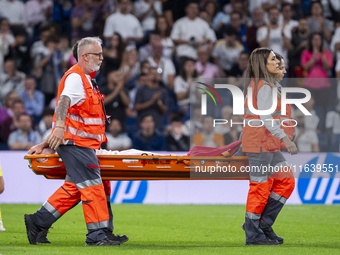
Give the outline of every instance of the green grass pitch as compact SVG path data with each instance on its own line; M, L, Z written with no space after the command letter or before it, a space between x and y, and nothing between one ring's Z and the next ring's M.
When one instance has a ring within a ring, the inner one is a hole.
M74 255L101 254L272 254L340 254L340 206L312 205L288 205L284 207L274 226L275 232L285 238L284 244L280 246L255 246L249 247L244 245L245 238L244 233L240 226L244 221L245 206L227 205L152 205L130 204L112 205L114 213L115 234L126 234L131 239L126 243L120 246L108 247L85 247L85 239L86 229L81 205L79 205L67 213L54 224L48 236L52 244L29 245L26 235L23 215L27 213L34 213L41 205L26 205L2 204L1 208L3 221L6 232L0 232L0 254L4 255L11 254L40 254L55 255L70 254Z

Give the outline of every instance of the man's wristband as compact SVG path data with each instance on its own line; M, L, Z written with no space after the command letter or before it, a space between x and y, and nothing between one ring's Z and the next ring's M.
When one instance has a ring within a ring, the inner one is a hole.
M54 127L56 128L60 128L64 129L64 127L58 126Z

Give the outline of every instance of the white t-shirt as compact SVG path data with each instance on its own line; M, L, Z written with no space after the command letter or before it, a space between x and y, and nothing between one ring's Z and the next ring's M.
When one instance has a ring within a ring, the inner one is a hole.
M25 5L22 1L15 0L12 2L6 0L2 0L1 2L0 0L0 16L8 19L10 24L13 25L26 25Z
M174 46L174 44L171 38L169 37L167 38L163 38L161 41L161 42L163 46L163 57L169 58L171 59L173 54Z
M227 70L229 71L235 63L237 63L239 56L241 52L239 48L235 46L234 48L228 48L225 43L219 43L221 44L217 44L213 51L212 56L219 59L220 64L222 68L222 69Z
M270 48L275 52L279 53L284 58L285 62L285 66L288 67L288 62L287 53L288 53L287 49L282 48L284 44L283 37L281 32L283 28L279 26L277 29L271 29L270 31L268 48ZM268 30L266 26L262 27L257 30L257 42L259 43L264 40L267 36ZM284 34L288 39L292 39L291 31L289 27L284 29Z
M326 116L326 120L325 123L326 128L332 128L332 133L335 134L340 134L340 114L334 111L329 111Z
M130 138L125 134L119 134L118 137L113 137L110 133L106 133L107 139L108 139L107 144L107 149L110 150L115 150L121 148L128 148L132 146L132 143Z
M76 73L70 73L65 80L65 84L63 92L60 94L63 95L67 96L71 99L71 103L70 105L71 107L76 104L79 105L84 102L86 98L86 94L82 80L80 75ZM91 85L92 86L91 80L91 76L90 75L86 75Z
M106 20L104 28L103 36L106 37L110 37L116 32L117 32L121 35L123 39L127 39L129 37L143 37L143 30L141 25L139 21L134 15L130 14L128 14L124 15L120 13L114 13L109 16Z
M318 144L319 142L317 134L314 130L306 130L298 139L296 143L297 143L297 147L299 152L312 152L312 145L314 144ZM297 137L299 133L298 130L299 129L295 129Z
M165 59L167 58L162 57L160 61L160 63L158 66L152 57L150 57L149 56L148 61L152 67L160 68L162 71L162 80L167 87L169 85L168 76L169 75L174 75L176 72L175 67L173 63L170 59Z
M156 0L153 5L154 6L154 10L150 11L141 23L142 27L143 27L144 31L150 30L154 30L156 25L155 12L155 10L157 14L160 15L162 14L162 4L161 2ZM135 16L138 18L146 13L150 8L150 4L144 1L145 0L141 0L136 2L135 3Z
M307 130L309 129L316 130L319 122L320 120L318 116L314 110L312 110L311 113L313 115L306 115L305 118L305 129Z
M174 90L175 94L180 93L186 92L187 91L189 86L188 82L184 81L182 77L181 76L177 76L174 81ZM179 106L183 106L189 104L190 100L189 96L188 98L178 101L177 102Z
M186 17L184 17L176 21L172 29L171 36L172 40L180 39L188 41L194 36L196 42L201 40L208 39L214 42L216 41L216 36L211 30L208 23L200 18L196 18L195 20L191 20ZM185 56L190 57L196 59L197 57L197 50L191 46L187 44L180 44L177 48L177 57Z

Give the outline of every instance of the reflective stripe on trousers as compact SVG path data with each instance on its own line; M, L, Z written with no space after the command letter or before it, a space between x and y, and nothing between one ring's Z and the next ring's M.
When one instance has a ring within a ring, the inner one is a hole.
M109 220L100 222L92 223L87 223L86 225L88 230L99 229L103 228L107 228L109 223Z
M86 188L86 187L98 185L102 184L102 179L100 178L92 180L87 180L83 182L79 183L76 184L77 188L80 189Z
M250 219L257 220L259 220L261 218L261 214L252 213L250 212L246 212L246 217Z
M61 215L50 203L46 201L42 206L48 211L57 219L61 217Z
M283 204L285 204L287 200L285 197L281 196L276 193L272 191L269 197L273 198L273 199L282 203Z

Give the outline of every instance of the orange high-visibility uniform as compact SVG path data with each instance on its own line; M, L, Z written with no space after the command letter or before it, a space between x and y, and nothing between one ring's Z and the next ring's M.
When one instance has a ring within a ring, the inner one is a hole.
M250 181L250 187L248 195L246 210L249 213L260 215L267 204L268 198L273 192L279 196L288 199L292 192L295 186L295 181L291 170L287 173L276 172L269 180L263 181ZM271 153L278 152L280 149L281 140L270 133L265 126L255 127L247 125L243 128L242 143L243 152L256 153ZM257 108L257 96L258 92L263 85L270 85L261 80L259 80L256 91L255 90L255 79L253 79L249 86L253 89L253 105L256 110ZM251 120L260 120L260 116L251 113L248 107L248 96L245 101L245 114L243 115L244 119ZM277 98L277 106L272 116L274 120L280 120L281 116L281 99ZM273 178L278 178L274 180Z
M92 87L86 76L77 63L67 71L60 82L58 90L57 103L65 87L65 79L72 73L76 73L80 75L83 83L86 95L85 101L79 105L76 104L69 108L65 122L64 135L64 139L72 141L76 145L80 147L85 147L95 149L99 149L102 142L106 142L105 129L105 117L101 102L103 96ZM67 211L80 199L83 201L83 210L88 230L107 227L109 218L105 192L101 179L97 180L89 180L89 184L82 184L81 188L73 180L69 181L66 177L64 185L60 188L48 199L45 207L50 208L49 212L55 212L55 216L59 217ZM53 133L56 123L56 112L53 118ZM99 168L99 166L88 166L90 167Z

